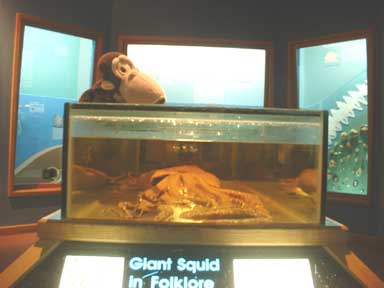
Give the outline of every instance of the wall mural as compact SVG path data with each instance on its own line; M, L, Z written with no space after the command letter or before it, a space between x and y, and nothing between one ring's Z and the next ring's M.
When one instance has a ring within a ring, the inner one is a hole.
M328 165L328 190L336 192L344 192L344 187L351 194L366 195L368 182L368 136L367 113L368 104L367 95L367 82L355 85L357 89L348 91L348 95L343 96L344 100L336 101L337 108L330 110L329 119L329 142Z
M368 179L368 93L367 70L367 43L366 39L353 40L297 49L299 104L301 108L329 110L327 191L334 192L358 195L367 195Z
M92 82L93 61L95 46L94 40L25 25L24 30L21 62L16 141L15 160L14 185L32 185L44 183L61 183L61 150L63 134L63 121L64 103L77 101L82 92L90 87Z

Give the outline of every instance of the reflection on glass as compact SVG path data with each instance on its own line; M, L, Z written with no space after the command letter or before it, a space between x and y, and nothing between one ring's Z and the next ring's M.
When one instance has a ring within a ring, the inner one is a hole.
M258 49L229 48L215 47L186 46L164 45L148 45L128 44L127 49L127 54L139 69L150 75L161 84L167 95L167 103L200 104L239 105L252 106L264 106L264 100L266 49Z
M304 108L329 110L328 168L328 191L333 192L361 195L367 195L368 171L368 116L367 61L367 39L359 39L350 41L341 42L298 49L297 54L299 98L299 107Z
M63 103L76 101L82 92L91 87L95 41L88 39L29 26L25 26L24 30L20 77L15 158L15 185L27 185L43 183L60 183L62 132L63 134Z
M59 286L60 288L79 287L90 287L95 288L99 287L122 288L124 269L124 257L90 256L75 256L69 255L65 257L64 266L62 272Z
M283 287L288 288L313 288L314 286L311 272L309 259L233 259L233 268L235 288L247 288L251 287L274 288L279 288Z

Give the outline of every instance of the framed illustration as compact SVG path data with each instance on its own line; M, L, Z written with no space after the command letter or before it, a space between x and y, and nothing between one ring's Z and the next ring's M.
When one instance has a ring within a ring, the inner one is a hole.
M8 195L11 197L29 195L40 195L60 192L61 178L61 152L63 132L63 103L77 101L81 94L92 85L94 78L95 61L102 52L102 36L98 34L78 28L47 21L36 17L17 13L16 18L11 95L9 143Z
M238 41L218 39L210 39L179 37L169 37L121 35L118 41L119 51L127 55L139 69L148 74L158 81L164 89L167 96L166 103L181 104L198 104L254 106L272 106L272 82L273 50L271 42L251 41Z
M288 106L309 109L329 110L327 186L327 199L367 205L370 199L372 160L371 162L373 110L372 106L373 88L373 31L369 29L298 41L289 43L289 67Z

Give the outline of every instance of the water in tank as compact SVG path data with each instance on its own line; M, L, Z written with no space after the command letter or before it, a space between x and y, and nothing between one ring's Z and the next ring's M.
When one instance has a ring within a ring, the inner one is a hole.
M320 224L323 220L323 164L326 117L324 112L280 109L270 109L129 105L107 104L68 104L66 108L64 152L64 167L65 217L72 218L114 220L145 223L195 223L225 225L307 225Z

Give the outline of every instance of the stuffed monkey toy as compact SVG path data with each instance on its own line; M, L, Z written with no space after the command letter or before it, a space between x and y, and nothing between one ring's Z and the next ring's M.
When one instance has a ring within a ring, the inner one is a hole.
M102 78L96 82L93 87L85 91L81 96L79 102L98 102L121 103L150 104L160 104L165 103L166 96L164 91L161 86L157 82L147 75L138 70L129 58L124 54L117 52L108 52L100 57L97 64L97 68Z

